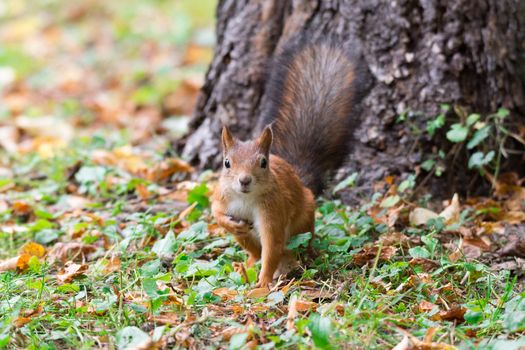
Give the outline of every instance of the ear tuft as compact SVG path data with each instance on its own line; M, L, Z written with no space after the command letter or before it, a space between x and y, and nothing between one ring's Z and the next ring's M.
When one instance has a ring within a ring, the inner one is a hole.
M226 126L223 126L222 131L222 143L223 151L225 152L229 149L235 144L235 140L229 130Z
M267 125L269 126L266 126L257 140L257 143L263 152L268 154L270 152L270 148L272 144L273 138L273 133L271 127L271 125Z

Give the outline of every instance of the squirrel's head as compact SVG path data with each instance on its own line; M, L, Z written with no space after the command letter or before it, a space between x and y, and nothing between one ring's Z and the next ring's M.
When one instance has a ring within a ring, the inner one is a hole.
M268 125L257 139L246 141L241 141L233 137L227 127L223 127L222 134L223 161L221 179L231 184L231 188L236 192L246 194L256 192L266 184L270 174L270 150L273 138L272 131Z

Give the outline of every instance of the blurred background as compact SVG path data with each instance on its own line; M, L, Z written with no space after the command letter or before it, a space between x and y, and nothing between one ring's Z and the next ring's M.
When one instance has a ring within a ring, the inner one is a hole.
M0 6L0 146L10 154L36 152L41 156L49 156L72 141L75 137L100 133L106 134L119 130L131 144L148 140L154 135L163 135L172 139L184 133L208 64L213 54L215 0L177 0L173 1L149 0L112 1L96 0L75 1L55 0L1 0ZM152 138L159 144L159 138Z

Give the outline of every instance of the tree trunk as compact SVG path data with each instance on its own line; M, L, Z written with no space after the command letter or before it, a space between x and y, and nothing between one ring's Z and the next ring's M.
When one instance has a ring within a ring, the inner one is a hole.
M424 129L424 124L438 114L442 103L463 106L469 111L488 113L504 107L512 111L515 119L525 114L525 0L273 0L220 0L217 9L217 47L198 101L191 127L192 131L181 146L184 156L200 166L217 166L220 158L219 133L222 124L228 124L238 136L250 137L265 107L264 98L265 80L268 76L266 64L275 52L296 32L305 32L314 40L333 34L340 35L359 44L367 65L371 73L372 87L361 107L362 113L356 120L355 139L346 169L349 173L358 169L369 184L389 174L405 174L414 171L414 165L422 161L423 153L429 150L437 140L426 140L424 147L416 146L415 137L406 124L396 122L399 115L407 112L416 116L413 120Z

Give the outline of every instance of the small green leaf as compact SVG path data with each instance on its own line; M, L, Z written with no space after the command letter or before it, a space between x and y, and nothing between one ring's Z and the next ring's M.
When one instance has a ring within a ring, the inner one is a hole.
M510 332L514 332L521 331L525 329L525 299L522 295L518 295L508 302L505 308L503 319L503 323L506 330Z
M401 183L398 188L398 192L402 193L408 189L410 188L414 188L415 184L415 175L411 174L407 179L402 182Z
M308 320L307 326L311 333L315 346L322 349L331 349L332 347L330 343L330 335L332 332L332 325L330 319L325 317L320 316L318 313L312 313Z
M467 149L471 149L477 146L478 145L489 136L491 128L491 126L486 126L476 131L470 140L467 144Z
M173 253L176 247L176 239L174 235L173 231L170 230L163 239L159 240L153 245L152 250L155 253L160 257L161 257L171 254L169 253Z
M308 244L311 238L311 233L309 232L307 233L306 233L295 235L290 238L288 242L287 248L292 250L297 248L300 246L306 247Z
M355 185L358 174L359 173L355 172L353 173L345 179L337 184L334 188L333 190L333 194L337 193L339 191L348 187L352 187Z
M461 124L456 123L456 124L451 125L451 129L447 132L446 136L448 140L452 142L457 143L465 141L466 138L468 134L468 128Z
M466 123L468 127L472 126L473 125L480 119L480 115L478 114L470 114L467 119Z
M129 327L125 327L117 333L116 340L117 346L119 349L126 350L132 349L145 348L149 347L149 343L151 340L148 334L143 331L140 328L133 326Z
M445 115L443 114L439 114L435 119L428 122L427 123L426 129L429 135L433 136L438 129L442 128L445 124Z
M409 254L414 258L430 258L431 255L427 249L423 247L419 246L418 247L414 247L409 249Z
M481 152L478 151L471 155L471 156L468 163L468 167L469 169L476 168L480 168L485 165L490 163L493 159L495 155L495 151L491 151L485 155Z
M505 108L502 108L498 109L498 111L496 115L502 119L506 118L510 113L511 112L507 109Z
M401 199L398 195L394 195L386 198L381 202L380 207L384 208L388 208L393 206L397 204L400 200Z
M464 316L465 320L468 324L476 324L483 320L483 313L479 311L477 311L467 310Z
M248 333L239 333L233 335L230 340L229 349L235 350L240 349L244 346L246 342L248 337Z
M207 184L203 183L199 185L190 190L188 194L187 200L189 204L194 204L192 203L197 202L199 207L201 208L205 208L209 206L208 189Z
M427 160L421 164L421 168L428 172L431 171L434 166L435 162L435 160L431 159L429 159Z

